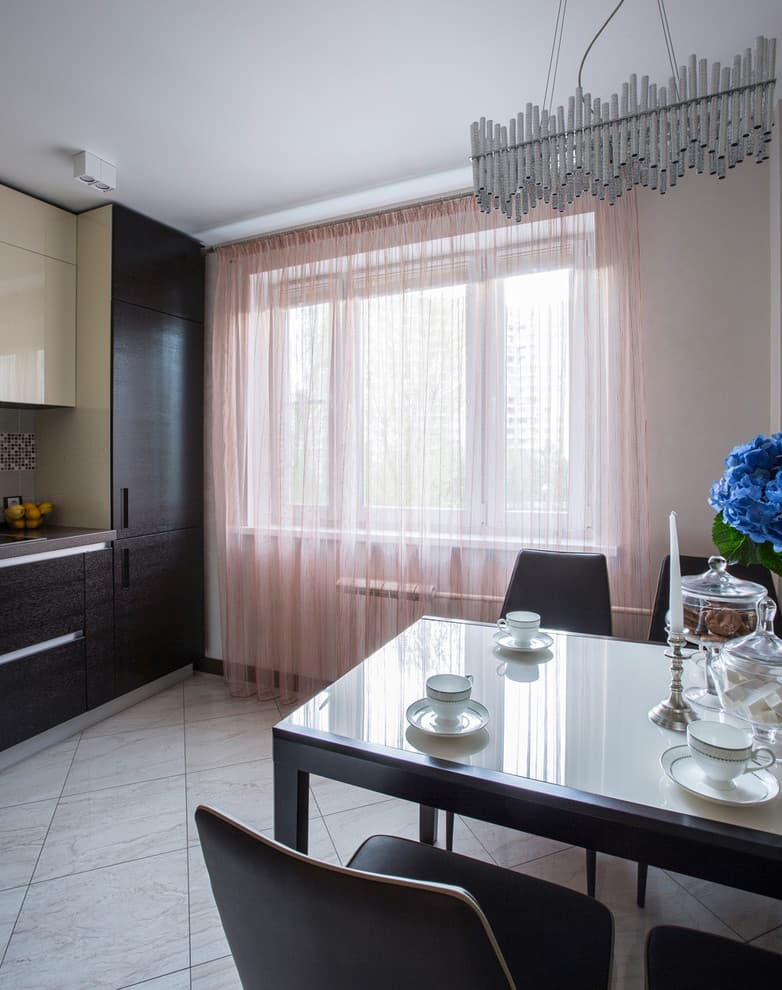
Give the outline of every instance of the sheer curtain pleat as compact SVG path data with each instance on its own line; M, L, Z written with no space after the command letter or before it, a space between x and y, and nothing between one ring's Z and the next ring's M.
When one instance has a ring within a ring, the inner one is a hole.
M335 679L423 614L496 620L516 552L523 546L603 551L608 556L618 635L641 634L649 599L644 397L636 205L631 194L614 207L586 202L567 217L548 213L517 225L478 213L471 199L458 199L276 236L218 250L211 305L208 404L209 462L225 671L233 690L295 698Z

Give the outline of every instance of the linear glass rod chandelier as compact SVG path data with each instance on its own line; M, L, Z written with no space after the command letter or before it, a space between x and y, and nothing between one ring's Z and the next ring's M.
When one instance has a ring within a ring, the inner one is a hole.
M776 40L758 36L755 47L735 56L731 67L692 56L677 69L663 2L658 1L672 72L667 86L650 84L648 76L642 76L639 89L636 73L607 102L582 90L580 68L576 93L555 110L530 104L505 126L483 118L471 125L471 154L475 198L482 212L500 211L509 219L519 220L542 201L561 212L587 192L613 205L623 192L639 184L665 193L690 169L724 178L729 170L749 157L760 163L767 159L774 120L774 83ZM561 0L551 59L564 23L564 12ZM587 49L581 68L592 46L624 1L620 0Z

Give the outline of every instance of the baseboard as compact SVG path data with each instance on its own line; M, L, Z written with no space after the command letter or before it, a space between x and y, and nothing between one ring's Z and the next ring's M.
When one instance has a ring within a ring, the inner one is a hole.
M223 676L224 670L222 660L205 656L193 662L193 670Z
M156 694L192 676L194 665L190 664L102 705L19 743L0 752L0 771L5 769L51 746L64 741L71 736Z

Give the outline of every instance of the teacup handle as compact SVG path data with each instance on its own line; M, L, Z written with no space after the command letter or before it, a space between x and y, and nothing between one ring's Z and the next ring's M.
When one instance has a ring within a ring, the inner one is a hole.
M497 621L496 625L502 629L507 629L507 623L506 619L503 617Z
M472 674L466 674L468 675L464 675L468 681L470 681L471 685L473 682L474 678Z
M761 748L753 749L752 754L753 761L760 765L752 769L767 769L774 765L776 761L776 757L772 751L762 746ZM765 760L761 755L761 754L765 754Z
M507 668L507 662L503 662L498 665L497 670L497 674L500 676L504 676L506 672Z

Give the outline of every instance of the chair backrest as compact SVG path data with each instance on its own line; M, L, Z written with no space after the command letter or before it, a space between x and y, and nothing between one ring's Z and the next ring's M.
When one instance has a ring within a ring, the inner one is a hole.
M665 616L669 607L670 569L670 556L666 555L662 560L648 636L648 641L666 643ZM732 564L729 568L730 573L737 578L754 582L765 586L770 597L779 605L771 573L767 568L757 564L747 565ZM702 574L708 569L708 557L680 555L681 576ZM775 621L775 630L778 635L782 635L782 617L778 609Z
M402 986L447 987L451 990L507 990L515 986L485 916L473 898L460 888L375 875L321 863L264 837L209 808L200 806L195 815L203 853L221 920L244 989L273 987L277 990L313 990L338 987L342 990L398 990Z
M734 990L738 988L782 986L782 954L722 936L676 926L664 925L652 928L648 935L646 949L646 990L698 990L703 987L712 990Z
M539 613L543 627L600 635L611 635L612 629L610 595L606 559L603 554L522 549L518 554L502 608L501 617L514 610L529 610Z

